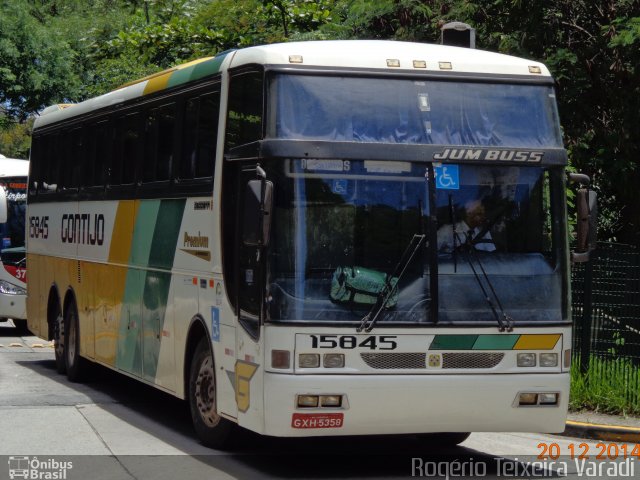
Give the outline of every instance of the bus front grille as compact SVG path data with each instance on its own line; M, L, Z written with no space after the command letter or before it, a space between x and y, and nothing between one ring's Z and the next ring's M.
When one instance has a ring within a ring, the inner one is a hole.
M375 369L426 369L426 354L421 352L416 352L414 353L361 353L361 357L368 366Z
M362 360L370 367L376 369L426 369L426 353L418 352L409 352L405 353L360 353ZM486 369L493 368L499 364L504 357L504 353L486 352L448 352L442 354L442 369Z
M442 363L442 369L483 369L492 368L498 365L504 356L505 353L469 352L457 353L442 353L443 360Z

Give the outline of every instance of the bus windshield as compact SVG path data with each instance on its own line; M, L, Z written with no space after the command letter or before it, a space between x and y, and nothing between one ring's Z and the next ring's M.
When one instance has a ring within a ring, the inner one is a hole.
M266 172L275 185L275 199L270 257L270 318L275 320L338 321L359 321L376 303L377 295L388 281L398 289L389 299L379 321L398 321L427 322L430 304L429 261L424 243L409 263L402 278L391 278L395 268L414 236L426 233L429 212L428 185L425 179L426 166L402 162L323 160L287 160Z
M563 186L544 169L539 167L502 167L461 165L442 167L440 174L456 177L452 186L442 181L436 181L436 203L435 214L438 226L436 237L438 256L439 323L491 322L504 313L512 318L514 322L561 321L562 285L557 251L554 247L561 235L553 229L559 214L551 201L551 185L556 191Z
M347 77L280 74L272 79L272 97L274 101L275 121L270 128L269 134L278 138L333 141L447 145L499 146L537 148L562 148L562 143L554 92L551 86L539 85L476 83L459 81L417 80L412 79Z
M496 321L477 282L488 280L474 277L469 261L480 262L503 305L516 322L559 319L561 286L556 257L552 250L552 223L549 205L548 174L540 167L459 166L459 189L437 189L430 196L427 164L404 162L299 159L267 163L267 175L275 184L272 236L268 264L268 319L274 321L359 322L374 306L386 283L394 288L378 320L378 324L429 323L434 320L431 310L438 303L437 322L441 324ZM420 244L401 277L394 270L415 235L426 235L428 241ZM438 284L437 302L431 297L434 275ZM478 228L475 233L469 233L471 226Z
M5 189L7 201L7 219L6 223L0 223L0 233L1 249L25 247L25 220L27 201L27 195L26 191L27 183L27 179L23 177L14 179L8 178L2 179L0 186Z

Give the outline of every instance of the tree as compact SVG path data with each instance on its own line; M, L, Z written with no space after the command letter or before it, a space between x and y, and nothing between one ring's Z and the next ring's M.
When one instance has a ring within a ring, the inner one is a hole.
M0 16L0 101L6 109L6 114L11 117L16 117L22 120L52 103L61 102L74 97L80 90L80 80L74 68L74 52L59 34L46 28L31 15L25 2L4 0L2 4L2 16Z

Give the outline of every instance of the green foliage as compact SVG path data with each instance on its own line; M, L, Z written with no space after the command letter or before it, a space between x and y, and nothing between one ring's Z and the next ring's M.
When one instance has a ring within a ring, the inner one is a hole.
M477 29L477 47L545 62L555 78L564 137L572 168L591 176L600 201L600 238L640 244L640 196L636 193L640 178L640 129L637 125L637 113L640 109L640 2L636 0L608 0L601 2L583 0L280 0L0 0L0 100L10 120L24 119L49 104L64 101L79 101L108 91L137 78L198 57L211 55L226 49L293 40L336 39L389 39L438 43L442 24L456 20L468 23Z
M80 80L74 68L75 56L73 51L62 36L39 23L29 12L27 4L16 0L12 1L5 0L1 5L2 11L0 18L0 101L5 107L9 115L24 119L31 113L41 109L46 105L74 97L80 89Z
M4 116L0 116L0 153L10 158L20 158L25 159L29 157L30 141L33 122L33 118L21 123L16 123L9 120Z
M590 357L586 375L580 374L579 361L573 361L571 368L571 385L569 407L572 411L589 410L604 413L627 415L640 415L640 396L637 392L640 388L640 369L629 360L621 359L604 359L596 357Z

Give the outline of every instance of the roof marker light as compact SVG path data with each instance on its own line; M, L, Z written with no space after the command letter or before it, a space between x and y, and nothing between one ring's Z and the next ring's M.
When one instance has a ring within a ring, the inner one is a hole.
M452 70L452 66L451 62L439 62L439 68L442 70Z
M302 55L289 55L289 63L303 63L303 59Z
M541 68L538 66L529 66L528 69L529 69L529 73L536 74L541 74Z
M422 60L413 60L413 67L416 68L427 68L427 66L426 61Z
M388 67L392 67L396 68L400 67L400 63L399 59L387 59L386 62Z

